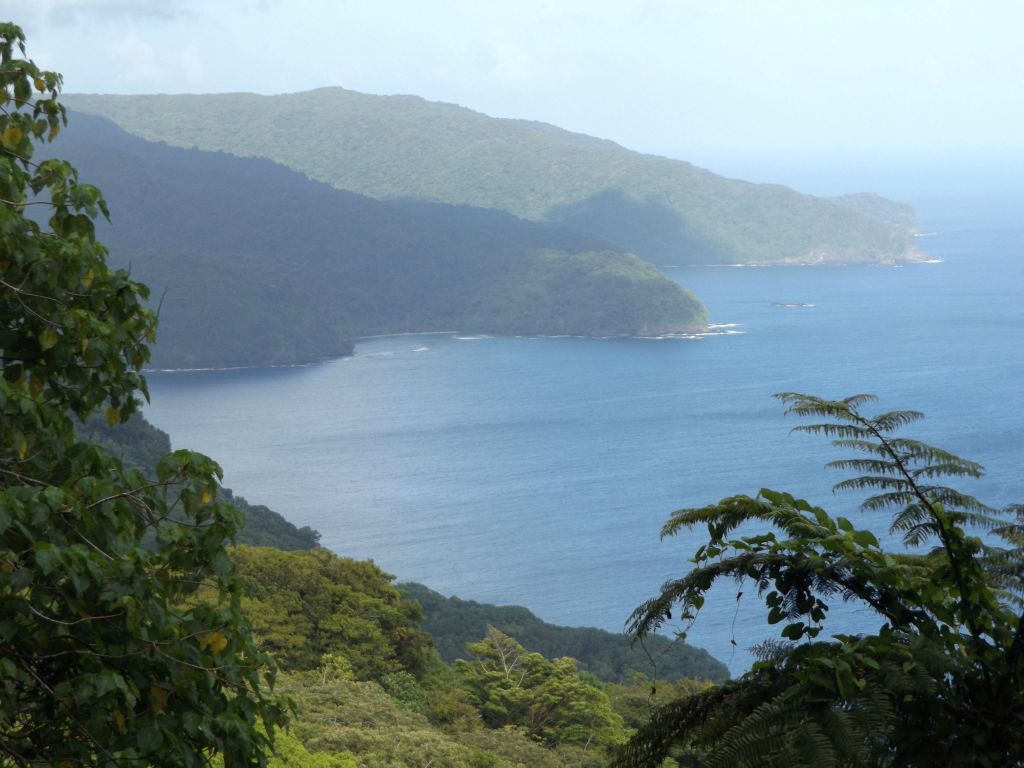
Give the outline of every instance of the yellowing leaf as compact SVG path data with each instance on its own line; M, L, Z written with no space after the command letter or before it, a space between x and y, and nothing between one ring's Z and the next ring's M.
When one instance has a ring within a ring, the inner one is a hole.
M26 458L28 447L27 439L23 438L18 442L18 452L19 460L23 460Z
M115 709L113 713L113 718L118 731L123 732L125 725L125 718L123 713L119 709Z
M46 351L54 347L59 342L59 336L51 329L45 329L39 336L39 343L42 350Z
M228 639L222 632L210 632L204 634L199 637L200 648L204 650L208 648L215 653L219 653L227 647L228 643Z
M202 493L201 498L201 504L208 504L212 499L212 493L209 488L205 488Z
M120 410L114 407L110 407L106 409L106 418L108 425L112 427L117 425L120 421Z
M89 269L85 276L83 277L82 281L83 287L89 288L95 277L93 270Z
M81 354L84 355L87 350L89 345L89 341L88 337L84 337L80 340Z
M38 397L42 392L46 383L43 378L38 376L33 375L29 381L29 392L34 397Z
M0 141L5 146L15 146L20 143L24 135L23 131L19 126L11 125L4 129L2 134L0 134Z
M167 691L160 687L155 685L150 687L150 695L153 700L152 710L157 713L161 712L166 706L168 698L168 694Z
M45 90L46 86L45 81L40 78L34 78L34 85L37 91L42 92Z

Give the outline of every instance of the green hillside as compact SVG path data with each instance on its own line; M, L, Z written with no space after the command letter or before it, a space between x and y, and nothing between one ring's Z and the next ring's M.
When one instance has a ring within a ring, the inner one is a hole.
M829 198L832 202L859 212L874 218L896 225L913 233L920 232L920 225L912 205L891 200L873 193L852 193Z
M404 596L420 603L424 613L423 629L432 636L435 647L446 662L468 658L467 645L483 636L490 625L515 638L527 649L551 658L567 656L577 659L581 668L608 682L624 682L635 673L670 681L686 678L720 681L728 678L728 669L704 650L657 635L647 638L646 649L631 647L627 636L594 628L557 626L543 622L526 608L518 606L498 606L444 596L420 584L408 583L398 585Z
M133 277L149 284L160 307L160 328L152 362L158 367L196 367L301 363L348 353L354 337L401 332L449 330L502 334L641 335L683 331L705 326L705 310L693 295L636 257L614 250L604 238L542 223L525 221L500 211L406 200L384 202L327 186L270 161L166 146L134 137L107 120L77 113L49 151L73 161L84 179L101 187L113 213L112 223L98 228L115 264L131 267Z
M612 142L570 132L538 122L492 118L455 105L429 102L414 96L373 96L333 87L306 92L271 96L244 94L125 96L78 94L66 98L75 109L108 117L132 133L175 145L270 158L331 185L381 199L403 197L500 209L531 220L558 222L607 238L616 246L660 264L720 263L897 261L920 257L908 228L876 217L864 207L801 194L784 187L727 179L684 162L633 152Z
M99 446L122 461L126 468L139 469L151 476L159 458L171 452L171 442L167 433L151 424L138 412L125 422L110 426L103 416L97 413L78 425L78 433L81 438ZM299 528L265 505L252 504L223 486L218 492L220 498L236 507L245 517L245 523L237 537L237 543L255 546L273 547L282 550L307 550L318 546L320 533L306 526Z

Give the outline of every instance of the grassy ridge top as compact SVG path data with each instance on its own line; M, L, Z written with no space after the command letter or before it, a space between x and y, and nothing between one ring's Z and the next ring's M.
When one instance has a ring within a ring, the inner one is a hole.
M66 101L78 110L107 116L132 133L179 146L224 151L237 155L268 157L333 186L378 198L406 197L504 210L523 218L559 222L609 239L614 245L659 263L722 263L891 261L915 258L918 253L908 228L877 217L870 208L804 195L784 187L727 179L684 162L630 151L610 141L573 133L539 122L493 118L459 106L430 102L414 96L373 96L335 87L274 96L243 94L126 96L71 94Z
M330 187L268 160L178 148L139 139L101 118L75 113L51 151L74 162L84 179L101 187L113 212L112 224L100 227L99 237L110 246L113 263L131 266L135 277L150 285L157 300L162 296L160 331L153 359L158 367L196 367L303 362L347 353L354 337L388 333L449 330L503 334L639 335L694 329L707 323L703 308L693 295L638 258L612 249L605 239L545 223L525 221L500 211L407 200L382 201Z

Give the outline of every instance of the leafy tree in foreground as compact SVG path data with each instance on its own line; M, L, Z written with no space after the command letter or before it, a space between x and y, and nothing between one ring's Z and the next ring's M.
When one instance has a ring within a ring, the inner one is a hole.
M66 120L57 98L62 79L24 59L24 36L14 24L0 24L0 529L0 765L201 766L222 751L228 766L261 765L283 708L264 691L272 670L254 645L240 610L240 587L223 547L241 525L239 512L215 499L220 468L206 457L180 450L161 458L152 480L76 436L75 422L102 408L111 424L135 412L137 393L147 393L140 371L148 356L157 318L140 304L148 290L106 264L106 250L95 240L93 219L107 210L98 189L78 182L74 168L60 160L33 161L34 144L54 138ZM183 607L203 584L219 597L214 602ZM150 531L152 546L141 544Z
M422 616L417 603L404 599L387 574L371 562L342 558L325 549L286 552L271 548L239 546L230 555L247 590L242 606L261 647L275 656L282 668L291 670L323 668L339 663L346 664L358 680L381 680L385 675L403 672L420 675L431 658L430 637L417 628Z
M575 660L567 657L549 661L537 653L528 652L512 638L491 627L483 641L468 645L473 661L457 660L455 666L486 724L491 727L517 726L523 728L529 735L550 746L574 744L605 749L622 741L624 732L621 718L614 712L605 691L581 678Z
M759 648L760 659L744 677L661 707L616 758L617 766L654 766L670 754L704 766L1024 766L1024 507L997 511L954 489L933 483L943 476L977 477L982 467L924 443L892 435L897 429L922 417L917 411L897 411L869 417L860 408L874 398L863 394L835 402L797 393L783 393L788 413L825 420L795 429L833 437L833 443L859 455L829 465L858 474L835 487L875 491L861 506L865 512L896 509L890 531L901 535L910 552L885 552L874 535L788 494L763 489L757 497L735 496L704 508L677 510L662 529L663 537L697 526L707 526L708 540L693 556L694 569L635 610L629 628L636 638L656 630L676 609L685 621L695 619L712 584L724 578L753 584L769 611L768 622L782 624L781 638ZM883 624L877 633L821 638L832 600L859 602L875 611ZM760 521L763 533L740 536L735 530Z

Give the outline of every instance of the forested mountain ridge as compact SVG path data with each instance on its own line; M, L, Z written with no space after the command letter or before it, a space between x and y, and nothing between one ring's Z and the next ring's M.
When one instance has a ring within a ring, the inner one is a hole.
M526 608L519 606L499 606L444 596L421 584L405 583L397 586L404 596L419 603L424 613L423 630L430 634L441 657L447 662L468 658L467 645L485 634L490 625L515 638L527 649L551 658L567 656L577 659L582 669L607 682L624 683L636 672L670 682L685 678L718 682L728 679L728 668L704 650L660 636L648 637L644 648L630 645L628 636L594 628L557 626L542 621Z
M917 219L916 213L911 205L891 200L873 193L851 193L828 198L832 202L859 212L871 217L893 224L915 234L920 232L920 225Z
M273 159L332 185L382 199L403 197L500 209L525 218L561 223L608 239L615 246L660 264L739 263L894 262L922 257L907 227L851 202L803 195L785 187L727 179L688 163L630 151L610 141L573 133L539 122L493 118L456 105L430 102L415 96L374 96L334 87L270 97L244 93L193 95L73 95L66 98L77 110L104 115L136 135L177 145ZM295 124L301 114L302 134L297 139Z
M101 187L112 211L112 224L98 227L115 264L130 265L134 277L149 284L160 307L160 332L152 362L159 367L196 367L299 363L347 354L353 337L386 333L449 330L504 334L653 335L701 328L707 323L703 307L693 295L635 256L613 250L605 239L545 223L525 221L500 211L406 200L383 202L322 184L268 160L172 147L134 137L103 118L73 113L68 127L47 151L71 160L84 179Z

